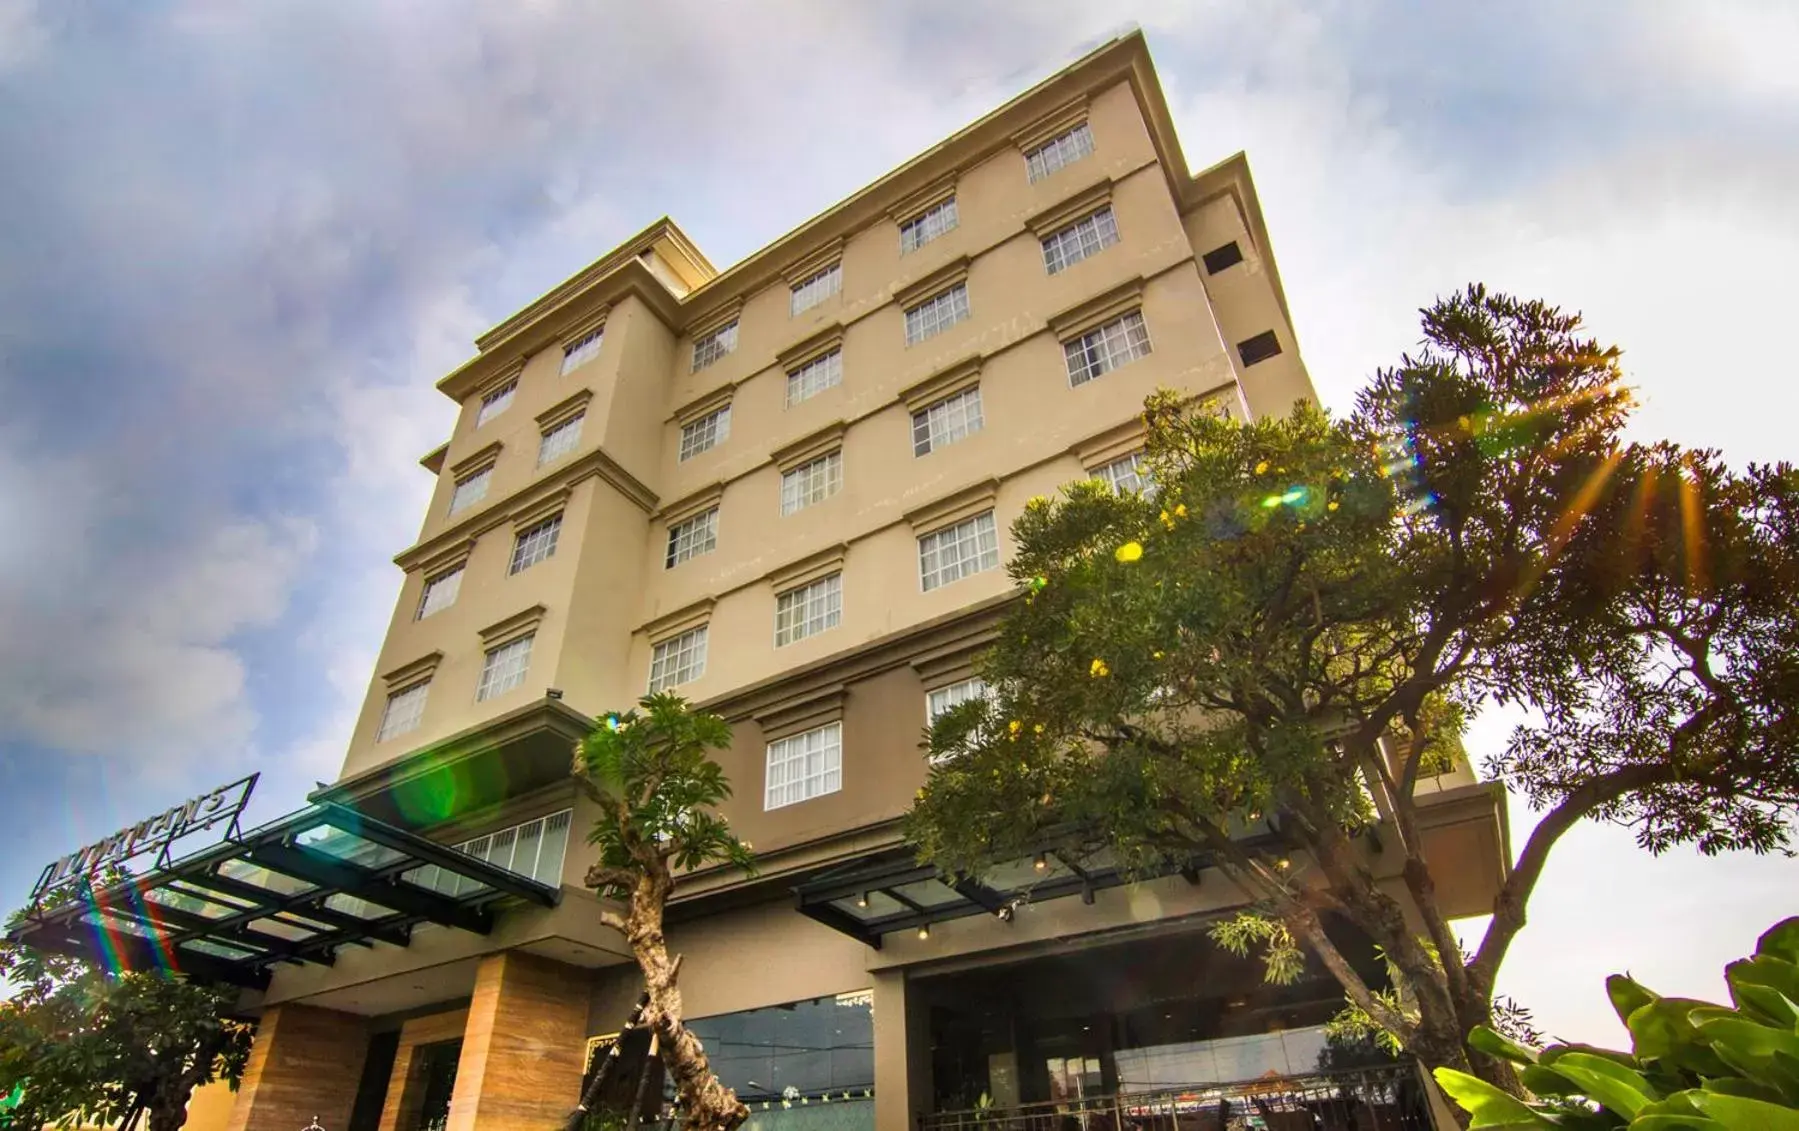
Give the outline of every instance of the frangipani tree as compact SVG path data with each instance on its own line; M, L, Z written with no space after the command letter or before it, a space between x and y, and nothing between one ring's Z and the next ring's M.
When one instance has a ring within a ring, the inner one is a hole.
M730 783L709 752L730 745L730 727L716 715L693 711L679 694L659 693L644 697L635 711L610 715L580 744L576 755L575 774L601 811L587 840L600 851L584 882L600 894L625 904L624 912L602 911L603 921L626 937L643 975L647 1000L640 1022L650 1030L676 1085L684 1126L691 1131L731 1131L748 1117L748 1109L713 1073L701 1043L683 1024L677 960L670 957L662 923L677 872L722 862L753 871L751 850L733 834L716 808L731 796Z
M1236 948L1260 947L1272 976L1289 976L1303 947L1339 980L1356 1012L1423 1060L1517 1086L1506 1064L1464 1045L1472 1026L1493 1023L1494 983L1556 841L1581 819L1628 824L1646 849L1773 850L1786 845L1799 787L1799 477L1787 466L1731 472L1711 453L1625 442L1630 401L1613 350L1579 336L1579 318L1473 287L1424 311L1425 347L1372 379L1347 420L1302 405L1289 418L1237 423L1160 393L1146 405L1147 457L1158 492L1117 495L1095 481L1031 503L1013 528L1018 551L1008 567L1023 591L983 666L994 696L953 710L934 725L929 745L942 759L912 809L907 828L924 860L969 873L1055 845L1079 852L1103 844L1138 867L1202 857L1241 886L1255 907L1214 934ZM1480 948L1463 955L1445 916L1419 824L1420 782L1457 756L1464 718L1487 702L1524 705L1533 715L1488 770L1544 813L1513 862ZM1392 992L1369 986L1325 933L1331 915L1351 922L1381 948L1396 981ZM1399 857L1404 896L1378 883L1369 830L1379 820L1383 852ZM1242 836L1250 825L1275 830L1265 845Z

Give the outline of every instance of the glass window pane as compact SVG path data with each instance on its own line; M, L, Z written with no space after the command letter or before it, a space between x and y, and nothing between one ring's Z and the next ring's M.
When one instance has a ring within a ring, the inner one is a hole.
M217 869L219 874L233 880L263 888L280 895L297 895L316 890L316 885L295 877L237 859L222 861Z

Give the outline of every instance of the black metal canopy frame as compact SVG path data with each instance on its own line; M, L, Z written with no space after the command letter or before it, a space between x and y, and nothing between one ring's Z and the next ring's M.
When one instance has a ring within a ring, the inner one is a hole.
M206 982L266 989L272 967L284 963L332 965L341 946L408 945L411 928L423 921L486 935L493 925L492 902L511 897L549 908L558 902L559 890L334 803L324 802L244 834L233 829L221 844L101 889L86 883L57 905L34 909L10 936L15 941L49 951L86 957L118 970L169 970Z

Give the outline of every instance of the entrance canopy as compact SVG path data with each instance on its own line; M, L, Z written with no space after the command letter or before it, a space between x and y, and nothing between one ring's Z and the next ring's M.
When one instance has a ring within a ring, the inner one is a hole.
M281 963L333 964L341 946L408 945L411 927L423 921L486 935L493 923L491 903L510 896L548 907L558 902L559 890L334 803L324 802L244 834L233 831L216 846L106 886L81 885L53 904L35 908L10 936L16 941L48 951L86 957L115 970L175 970L202 981L265 989L273 967Z

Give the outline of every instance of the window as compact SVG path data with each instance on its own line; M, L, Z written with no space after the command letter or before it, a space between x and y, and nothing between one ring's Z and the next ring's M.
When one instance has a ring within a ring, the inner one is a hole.
M1239 247L1234 240L1204 254L1203 262L1208 274L1215 274L1243 261L1243 256Z
M683 462L717 446L728 438L730 429L731 407L726 405L682 426L678 457Z
M653 693L698 679L704 674L707 656L708 626L703 625L654 645L649 679L648 690Z
M421 723L427 700L430 684L428 680L389 695L376 738L377 743L417 730Z
M757 1128L835 1128L844 1131L874 1131L873 1094L875 1049L871 993L863 990L702 1018L683 1023L704 1046L720 1082L758 1111L753 1120ZM763 1104L773 1107L764 1114Z
M565 375L594 358L599 354L603 341L603 327L592 330L564 345L564 355L560 372Z
M777 598L775 646L781 647L839 626L841 619L841 572L779 594Z
M700 514L669 526L665 568L671 568L683 562L715 549L718 513L718 507L713 507Z
M531 634L487 650L477 688L476 701L484 701L514 689L523 684L528 667L534 638Z
M904 313L906 342L909 347L929 338L970 317L970 307L965 283L958 284L908 309Z
M1089 126L1083 122L1026 153L1028 179L1033 183L1094 152L1094 142Z
M1043 239L1042 246L1047 272L1053 275L1117 243L1119 239L1114 213L1109 205Z
M517 535L508 575L517 574L553 556L559 539L562 516L558 514L531 526Z
M517 380L513 379L499 388L488 393L483 397L475 424L475 428L480 428L488 421L506 410L514 399L517 388Z
M842 276L841 263L835 263L791 288L790 315L796 315L817 305L841 290Z
M1152 349L1141 313L1134 311L1105 324L1073 340L1064 343L1065 355L1071 386L1078 386L1150 353Z
M784 473L782 478L780 508L783 516L789 515L836 494L842 488L842 451L835 451Z
M765 795L765 810L771 810L839 791L842 784L841 755L841 723L833 723L770 743L767 748L767 765Z
M922 590L928 591L983 571L996 568L999 563L997 532L993 512L989 511L962 522L918 538Z
M738 323L734 321L694 339L691 372L697 372L709 366L734 350L737 342Z
M415 619L421 620L454 604L457 598L464 570L461 565L426 580Z
M927 725L934 724L938 718L952 708L967 702L991 697L991 690L983 679L971 678L927 692ZM930 756L930 764L937 765L954 758L958 750Z
M953 196L900 225L901 254L916 250L958 226L959 218L956 198Z
M490 485L493 467L490 465L457 481L449 504L449 514L454 515L482 500L487 493Z
M573 810L565 810L482 835L452 846L458 851L551 887L560 885ZM403 881L452 897L475 894L482 886L468 878L431 865L402 874Z
M787 407L792 407L830 388L838 386L842 380L842 348L835 348L822 356L807 362L788 374L786 401Z
M914 456L922 456L980 431L984 424L980 394L978 386L945 398L915 413L913 417Z
M1238 343L1237 347L1245 367L1251 366L1280 354L1281 348L1274 331L1270 330Z
M584 419L583 411L545 431L541 437L537 463L540 467L565 455L578 446Z
M1149 469L1142 453L1135 452L1093 470L1092 478L1106 482L1116 494L1140 493L1153 496L1155 488L1149 476Z

